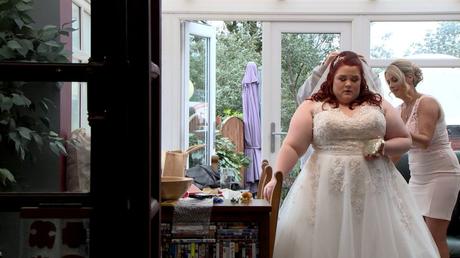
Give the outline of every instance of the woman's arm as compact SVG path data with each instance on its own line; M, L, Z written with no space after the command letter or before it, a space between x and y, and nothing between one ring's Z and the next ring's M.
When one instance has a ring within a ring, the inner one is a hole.
M414 143L422 147L423 148L427 148L431 143L437 123L439 119L441 109L439 104L434 98L430 97L425 97L420 100L419 105L417 111L418 133L411 132L412 139Z
M286 137L284 140L277 156L274 172L281 171L284 179L294 166L298 160L306 151L312 139L312 115L314 106L314 102L307 100L302 103L297 109L291 119L288 132ZM268 199L276 183L276 178L272 176L272 180L264 187L264 197Z
M386 126L385 142L383 150L383 154L392 157L396 156L400 156L409 150L412 143L410 135L408 130L401 118L399 114L395 108L385 100L382 101L382 106L385 112Z
M313 102L309 100L303 102L297 109L291 119L287 135L283 142L278 154L275 166L275 171L281 171L285 177L294 166L298 160L306 151L312 139L312 118Z
M297 101L298 106L299 105L312 94L312 92L324 72L329 64L330 64L339 53L338 51L334 51L329 54L324 62L314 68L311 75L307 78L303 84L298 90L296 99Z

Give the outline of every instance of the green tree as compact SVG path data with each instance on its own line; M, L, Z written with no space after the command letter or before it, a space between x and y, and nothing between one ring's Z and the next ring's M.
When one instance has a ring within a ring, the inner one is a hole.
M242 113L242 87L241 83L247 63L252 61L257 64L259 69L261 69L261 26L259 22L245 21L247 22L225 22L225 26L223 30L218 33L217 37L216 92L216 115L223 117L230 112Z
M282 71L281 83L282 97L281 124L282 131L287 131L290 120L297 107L296 98L297 92L306 79L311 73L314 67L318 65L331 51L338 49L337 35L331 34L310 34L286 33L282 35L282 59L281 63Z
M460 57L460 23L457 21L448 21L444 22L440 22L438 27L432 32L429 32L426 34L422 43L416 43L412 45L411 50L411 54L428 53L443 54L450 55L456 57Z
M205 77L204 79L205 74L206 64L205 60L206 56L205 47L206 49L206 44L205 38L194 35L190 36L190 67L194 68L190 70L190 80L194 86L194 92L189 101L198 102L205 102L206 98L205 93L206 93L205 82Z
M392 52L385 48L385 43L392 37L392 33L385 33L379 41L378 41L380 44L376 46L371 49L370 54L371 58L380 59L387 59L391 58L392 54Z

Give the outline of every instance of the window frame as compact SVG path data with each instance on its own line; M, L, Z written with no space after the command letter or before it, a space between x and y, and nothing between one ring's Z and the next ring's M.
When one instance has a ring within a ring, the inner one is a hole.
M249 7L238 0L232 4L232 8L224 10L225 3L215 4L211 7L206 5L204 1L199 4L192 4L179 0L174 1L166 1L163 11L163 32L168 31L168 35L163 34L162 44L163 50L163 69L162 84L168 85L168 91L162 91L162 109L167 111L162 119L162 130L165 134L162 138L162 150L179 149L185 145L183 137L184 133L180 123L185 119L180 112L184 107L177 108L177 103L181 103L182 79L175 76L181 73L180 68L183 61L181 57L181 34L180 27L181 21L188 20L246 20L269 21L310 22L337 22L350 21L352 25L352 43L351 50L361 53L366 59L371 67L385 67L391 63L393 59L370 59L370 23L376 21L437 21L460 20L460 11L455 12L451 10L459 10L460 4L456 3L444 3L429 11L423 6L416 7L410 3L411 9L397 9L393 4L381 8L377 5L370 4L361 6L360 11L350 11L350 4L343 9L336 5L333 9L323 10L324 4L307 8L302 14L294 13L303 5L299 3L290 5L280 10L278 4L268 5L260 11L254 11L254 6ZM416 59L417 63L422 67L460 67L460 60ZM240 15L228 10L239 10ZM263 150L268 146L262 146ZM267 111L262 109L262 113Z
M79 30L79 48L75 50L72 44L72 62L77 63L88 63L91 54L90 50L91 31L86 30L91 27L91 6L89 0L72 0L72 9L74 5L78 7L79 17L78 32ZM71 119L70 130L69 134L73 131L78 128L84 128L89 133L91 132L87 118L88 114L87 105L87 82L72 82L71 96L76 95L78 99L78 111L73 110L73 104L70 105ZM78 113L78 126L77 128L73 128L74 114ZM75 94L74 90L78 91Z

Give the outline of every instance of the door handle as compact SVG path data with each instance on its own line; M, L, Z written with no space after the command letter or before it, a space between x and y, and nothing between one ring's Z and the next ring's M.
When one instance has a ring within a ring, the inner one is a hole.
M274 122L273 121L270 125L270 149L271 153L274 153L275 151L275 136L280 135L287 135L287 132L276 132L276 126Z

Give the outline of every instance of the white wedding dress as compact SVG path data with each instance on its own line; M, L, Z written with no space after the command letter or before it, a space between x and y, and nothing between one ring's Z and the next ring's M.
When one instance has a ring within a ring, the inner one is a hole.
M357 108L353 115L349 116L336 109L323 110L318 102L313 120L313 153L292 186L281 208L278 222L274 253L274 258L435 258L439 256L436 246L410 193L406 182L389 159L385 157L370 161L365 160L362 153L363 145L366 140L384 136L386 127L383 111L378 107L365 105Z

